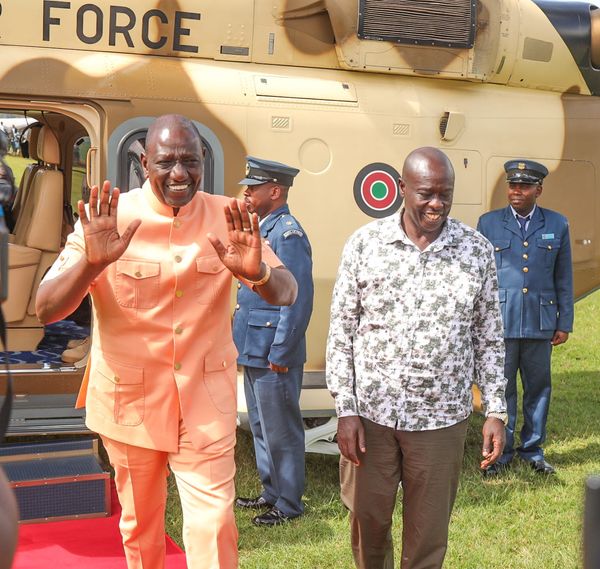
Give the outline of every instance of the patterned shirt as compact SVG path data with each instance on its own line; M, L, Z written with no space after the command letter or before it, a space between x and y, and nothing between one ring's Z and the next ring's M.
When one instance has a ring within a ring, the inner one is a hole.
M333 295L327 353L327 383L334 397L338 417L359 415L377 423L399 430L418 431L448 427L465 419L472 410L472 382L478 383L487 412L505 412L504 345L502 324L498 301L498 286L492 246L483 236L457 220L449 218L437 240L422 251L407 237L400 224L400 214L367 224L354 233L345 245Z

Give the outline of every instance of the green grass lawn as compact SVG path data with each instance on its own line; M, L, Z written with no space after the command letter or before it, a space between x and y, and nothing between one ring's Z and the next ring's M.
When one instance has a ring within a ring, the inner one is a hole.
M463 474L450 528L449 547L445 565L449 569L572 569L581 567L581 534L584 480L588 475L600 472L600 320L600 291L576 304L576 329L567 344L556 349L553 360L553 398L548 425L547 459L557 467L557 475L549 478L537 476L527 467L520 464L501 479L484 481L479 473L481 417L472 417L468 435ZM252 526L249 512L236 512L239 531L240 564L243 569L326 569L352 568L347 515L339 499L337 457L307 454L306 516L285 526L266 529ZM236 483L239 495L252 496L260 490L255 468L251 436L241 430L238 434ZM167 520L169 533L181 544L181 517L175 485L171 482ZM394 534L397 564L400 557L401 507L398 502L394 520Z

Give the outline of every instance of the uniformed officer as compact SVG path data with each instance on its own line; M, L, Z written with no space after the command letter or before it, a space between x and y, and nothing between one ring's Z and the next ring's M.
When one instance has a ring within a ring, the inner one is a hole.
M515 454L514 441L517 413L516 375L519 370L523 386L523 425L517 453L538 473L551 474L556 470L545 460L542 447L546 434L546 425L551 393L551 347L566 342L573 325L573 284L568 220L559 213L537 206L535 201L542 193L542 183L549 170L543 165L530 160L512 160L505 163L508 186L508 207L485 214L479 219L478 230L490 240L494 247L498 273L500 301L503 319L506 351L505 375L508 380L506 394L509 419L506 429L506 443L503 455L496 464L489 467L483 474L493 476L509 466Z
M247 156L247 174L240 184L245 185L244 198L249 211L257 213L260 220L260 232L278 257L296 278L298 285L298 298L290 307L273 307L265 302L247 286L239 284L237 302L233 326L233 338L239 352L238 363L244 366L245 392L251 429L253 434L257 466L263 490L256 498L237 498L236 505L241 508L268 509L252 519L254 525L271 526L278 525L302 515L305 470L304 455L304 431L299 402L306 351L305 333L310 319L313 303L313 291L311 247L305 232L298 221L291 215L287 204L288 192L299 170L277 162Z

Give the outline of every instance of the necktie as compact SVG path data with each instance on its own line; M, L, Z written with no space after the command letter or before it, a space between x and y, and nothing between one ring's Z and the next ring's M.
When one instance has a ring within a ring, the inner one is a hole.
M526 228L526 226L530 218L530 216L523 217L518 215L517 218L521 228L522 235L525 236Z

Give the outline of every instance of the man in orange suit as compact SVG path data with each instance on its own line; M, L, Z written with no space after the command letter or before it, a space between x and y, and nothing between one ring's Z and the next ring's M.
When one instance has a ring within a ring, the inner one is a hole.
M184 518L183 535L189 569L237 568L237 532L232 510L236 416L236 352L230 332L230 286L234 274L270 303L283 306L293 303L298 289L294 278L266 245L261 244L257 215L248 213L243 202L199 192L203 170L203 155L199 134L192 122L176 114L159 117L148 130L142 162L148 179L142 187L122 195L107 182L91 190L89 210L78 202L80 219L64 250L42 283L37 296L37 314L42 322L56 321L71 313L89 291L93 299L94 321L86 406L87 426L100 434L115 471L115 482L123 510L120 525L129 569L163 568L165 552L164 521L167 464L176 477Z

